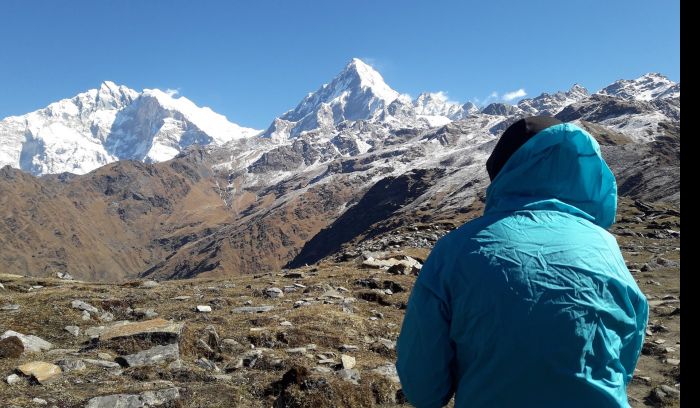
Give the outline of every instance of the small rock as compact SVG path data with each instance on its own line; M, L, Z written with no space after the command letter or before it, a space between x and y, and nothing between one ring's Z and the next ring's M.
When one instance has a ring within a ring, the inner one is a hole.
M83 301L79 300L73 300L70 305L74 308L85 311L89 313L94 314L98 313L98 309L95 307Z
M89 312L87 311L83 311L81 316L82 320L86 321L91 320L91 316Z
M83 333L91 338L94 338L99 337L100 334L106 330L106 326L95 326L87 328Z
M378 319L382 319L384 318L384 314L375 310L370 311L372 312L373 316L377 318Z
M73 325L69 326L65 326L64 329L64 330L76 337L78 337L80 334L80 329L78 326L74 326Z
M102 360L112 361L113 360L113 356L111 354L103 352L101 352L97 354L98 358Z
M140 398L143 402L145 407L149 407L163 405L176 400L180 398L179 390L175 387L170 388L152 391L145 391L140 394Z
M131 313L134 317L139 318L153 319L158 316L158 313L152 308L136 308L131 311Z
M383 365L371 370L373 372L383 376L387 378L391 381L395 383L399 384L400 382L395 365L391 363L386 363L388 364Z
M234 308L232 313L258 313L267 312L272 310L275 308L272 306L244 306L242 307Z
M280 326L290 327L294 325L291 322L287 321L282 321L281 323L280 321Z
M105 322L110 322L114 320L114 315L110 312L105 312L100 315L99 320Z
M663 383L660 387L662 391L671 396L675 398L680 398L680 390L677 389L673 387L669 386Z
M661 324L653 324L649 326L649 329L654 333L665 333L669 331L668 328Z
M61 369L65 372L76 371L83 371L86 367L85 363L80 359L62 359L64 360L59 360L57 364L58 364Z
M36 397L32 399L32 402L38 405L47 405L48 403L46 400Z
M16 311L20 309L20 305L16 304L6 304L1 306L0 307L0 311Z
M343 352L353 351L357 351L359 350L358 346L344 344L340 346L339 350Z
M125 367L139 367L149 365L159 364L175 360L179 360L179 348L177 343L165 345L159 345L147 350L130 355L117 357L116 362Z
M180 399L180 394L178 388L174 387L165 389L150 391L145 391L139 394L119 394L95 397L89 400L85 408L137 408L159 406L168 404L172 405L174 401Z
M245 354L242 358L242 366L252 368L256 363L262 356L263 354L261 350L251 350L251 351Z
M341 362L344 369L349 369L347 370L354 368L356 364L356 359L355 357L344 354L342 355L341 356Z
M669 358L664 360L664 363L674 366L676 366L680 365L680 360L678 359Z
M305 354L307 353L307 349L304 347L300 347L296 348L292 348L285 350L290 354Z
M16 368L17 371L22 374L30 377L39 384L44 384L60 375L63 372L59 366L49 363L41 361L32 361Z
M57 272L57 274L56 274L59 279L68 280L74 280L74 278L68 273L61 272Z
M187 300L191 298L191 296L185 295L182 295L174 297L173 296L172 300L177 300L181 301L183 300Z
M239 350L244 347L239 343L239 342L234 339L227 338L222 340L221 341L221 345L223 350L228 352L232 352L238 350Z
M361 378L359 371L358 371L354 369L342 369L337 372L337 375L342 379L349 382L350 382L354 384L359 384L358 382Z
M677 297L673 295L666 295L662 297L662 300L667 300L665 301L672 300L678 300L678 297Z
M1 337L0 335L0 340L5 339L9 337L16 337L22 342L25 352L39 352L51 349L53 345L37 336L31 335L25 335L11 330L7 330Z
M200 354L203 354L210 358L214 358L215 354L216 354L212 347L204 340L200 338L199 340L198 338L196 345L200 352Z
M120 368L120 366L118 363L111 361L102 360L94 359L86 359L88 358L82 360L88 364L104 368L110 368L108 369L116 368Z
M296 308L304 306L308 306L312 304L311 303L307 301L301 300L294 302L293 307Z
M284 297L284 293L280 288L274 287L269 288L265 289L265 295L269 297L274 298Z
M216 371L216 372L220 371L220 370L216 364L204 357L200 357L196 362L196 365L206 370L211 371Z
M6 382L10 385L13 385L21 381L21 377L16 374L11 374L6 378Z
M140 408L144 406L142 401L139 395L123 394L112 395L95 397L89 400L85 408L115 408L119 407L130 408Z
M651 385L652 381L652 380L650 377L646 376L634 376L633 380L634 379L640 381L646 385Z
M151 289L156 287L160 285L159 284L157 281L151 280L145 280L147 281L143 281L140 285L141 288Z
M321 373L331 373L333 370L331 368L322 366L315 366L314 369L314 371Z
M206 337L205 340L208 345L217 353L221 351L221 345L222 345L220 337L216 330L216 328L212 325L208 325L205 329L204 333Z
M304 274L300 272L291 272L283 275L284 278L293 279L300 279L304 278Z
M212 310L211 306L207 305L200 305L196 306L196 311L202 313L210 313Z

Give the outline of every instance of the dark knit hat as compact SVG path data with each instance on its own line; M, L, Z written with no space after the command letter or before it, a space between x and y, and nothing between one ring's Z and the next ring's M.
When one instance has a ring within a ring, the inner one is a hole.
M506 129L500 138L486 164L488 173L491 180L495 178L510 157L524 144L535 135L546 128L563 123L554 117L544 116L532 116L518 120Z

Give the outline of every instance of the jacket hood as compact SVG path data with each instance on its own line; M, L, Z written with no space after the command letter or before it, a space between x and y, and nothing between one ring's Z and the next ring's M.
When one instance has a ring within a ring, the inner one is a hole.
M524 144L510 157L487 190L485 214L495 212L509 212L525 209L543 209L563 211L585 218L601 227L606 229L614 223L616 213L617 189L615 178L602 157L598 143L591 135L576 125L568 123L549 127L538 133Z

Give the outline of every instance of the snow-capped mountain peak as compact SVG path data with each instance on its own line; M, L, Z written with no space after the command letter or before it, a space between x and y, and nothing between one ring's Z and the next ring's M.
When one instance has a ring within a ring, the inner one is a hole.
M353 58L339 74L329 83L322 86L315 92L309 94L298 104L296 108L286 113L272 123L263 136L281 140L297 136L306 131L317 129L329 129L341 122L347 120L367 120L378 114L393 101L399 97L399 93L388 86L380 74L373 68L358 58Z
M98 108L109 109L119 109L132 102L138 96L138 92L123 85L118 85L111 81L104 81L100 86L100 87L97 91L95 98L95 103Z
M342 77L355 77L359 78L361 88L366 88L371 89L373 94L384 101L387 105L399 96L399 93L387 85L379 72L358 58L353 58L347 66L341 76Z
M99 87L50 104L45 108L20 116L9 117L0 121L0 167L8 165L39 175L66 172L83 174L116 160L129 159L151 162L171 159L190 144L222 144L228 141L257 134L258 130L245 128L230 122L223 116L207 108L200 108L185 97L176 98L158 89L147 89L141 93L122 85L118 85L111 81L104 81Z
M228 121L225 116L217 113L208 107L199 107L189 99L183 96L179 96L156 89L144 89L141 97L150 97L156 99L164 109L181 113L185 119L193 124L202 131L212 137L217 144L222 144L232 140L251 136L261 132L258 130L242 127L234 123Z
M619 80L601 90L597 94L615 97L628 100L633 100L650 101L656 99L660 99L676 97L680 97L680 83L676 83L660 73L648 73L632 80Z
M457 113L461 112L462 108L460 104L456 102L450 101L448 97L444 92L440 91L441 92L427 93L423 93L418 96L414 102L414 106L417 114L422 115L439 115L451 118Z
M583 99L590 95L587 89L578 84L574 84L569 91L560 91L553 94L543 93L536 97L521 100L516 106L527 115L547 115L554 116L567 106Z

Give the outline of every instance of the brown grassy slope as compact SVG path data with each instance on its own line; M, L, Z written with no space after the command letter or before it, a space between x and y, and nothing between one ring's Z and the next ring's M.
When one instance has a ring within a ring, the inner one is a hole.
M5 272L37 276L55 276L55 272L67 272L79 278L94 280L118 280L135 275L161 259L182 240L207 234L206 228L229 222L230 214L213 188L204 167L183 161L149 165L128 161L110 164L84 176L50 177L36 178L6 166L0 172L0 258Z

